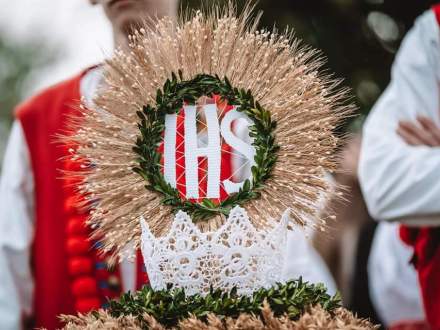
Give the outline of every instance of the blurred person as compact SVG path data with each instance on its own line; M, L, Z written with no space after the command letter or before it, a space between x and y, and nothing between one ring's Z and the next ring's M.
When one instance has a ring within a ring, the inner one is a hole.
M428 329L425 320L425 315L423 309L421 294L416 271L409 263L413 254L412 249L403 242L399 236L399 223L380 222L375 232L367 265L368 269L368 277L370 296L374 307L384 325L391 329L398 329L407 327L410 329Z
M332 196L327 202L321 215L327 217L332 214L334 219L329 225L329 232L317 232L314 237L314 244L319 252L323 257L335 278L338 287L341 291L344 305L360 317L369 319L374 323L381 323L371 302L369 291L367 265L376 224L369 214L360 188L357 172L362 138L360 133L355 133L342 144L338 153L339 162L338 168L331 176L333 182L341 187L339 194Z
M350 295L350 283L354 271L353 267L356 251L355 244L361 225L368 221L368 215L360 193L357 177L357 167L360 149L361 139L359 135L355 135L351 137L341 146L341 150L338 155L340 159L337 170L328 178L333 184L343 187L338 194L333 194L325 204L320 216L324 218L334 217L334 221L329 224L329 232L316 232L313 237L315 246L328 265L334 277L346 304Z
M108 268L103 257L97 253L98 242L88 241L89 229L83 224L87 216L75 207L78 198L74 188L60 179L60 168L73 169L71 164L59 161L68 155L68 149L53 143L54 135L66 129L67 117L79 103L80 98L84 98L86 104L91 102L102 77L101 68L97 66L85 70L74 77L49 88L18 106L5 155L0 190L0 329L5 330L26 327L24 320L31 319L27 326L54 329L60 326L58 318L59 314L73 314L103 307L108 298L116 297L123 291L133 291L146 282L141 257L136 264L125 262L118 267ZM113 27L115 46L128 47L128 34L147 17L177 16L177 0L90 0L90 4L102 6Z
M368 209L373 218L383 221L379 226L373 245L373 250L370 259L370 286L373 298L380 314L387 322L387 326L399 329L409 328L432 329L440 329L440 151L438 143L440 135L437 129L440 123L440 96L439 92L440 80L440 5L436 5L417 19L414 26L403 41L392 68L391 83L381 97L368 117L364 127L359 169L359 178ZM410 264L410 260L417 270L417 274ZM404 246L402 240L413 248Z
M123 291L139 289L146 280L141 256L134 265L125 261L110 270L107 266L104 257L98 253L99 242L91 242L88 238L91 230L84 225L87 215L75 207L80 197L72 186L76 182L66 182L60 179L60 169L77 170L73 163L61 161L69 155L69 146L62 146L54 143L54 136L66 129L67 119L82 98L86 104L92 104L94 95L102 81L102 67L97 66L86 69L72 78L47 89L17 107L14 122L6 151L0 189L0 330L21 328L25 319L33 320L28 326L54 329L60 326L57 315L91 311L105 306L106 298L115 298ZM177 0L89 0L91 4L102 6L113 27L115 45L126 49L128 43L127 36L145 17L176 16ZM295 232L290 235L288 243L289 255L285 271L288 277L303 277L306 281L325 283L332 294L336 291L332 278L316 252L300 232Z

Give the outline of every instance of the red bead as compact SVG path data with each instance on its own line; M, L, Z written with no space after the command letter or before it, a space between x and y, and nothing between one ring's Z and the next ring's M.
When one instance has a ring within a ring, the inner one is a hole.
M91 259L86 257L74 257L69 260L68 263L69 274L72 276L76 276L83 275L91 274L93 270L93 263Z
M67 239L66 243L66 247L67 251L70 256L78 256L86 254L90 251L91 247L91 246L90 242L86 236L75 236L77 237L72 237Z
M69 236L78 235L86 235L89 233L89 229L85 222L86 222L86 217L84 216L72 216L68 221L66 231Z
M99 309L101 306L100 301L98 298L94 298L90 297L92 298L82 298L77 300L75 306L77 312L85 314L86 313L90 312L90 311Z
M88 276L86 276L75 279L72 284L72 292L75 297L88 297L95 296L97 293L97 284L96 280L92 277Z
M74 195L67 197L64 201L64 211L71 214L74 213L79 213L80 202L80 198L78 196Z

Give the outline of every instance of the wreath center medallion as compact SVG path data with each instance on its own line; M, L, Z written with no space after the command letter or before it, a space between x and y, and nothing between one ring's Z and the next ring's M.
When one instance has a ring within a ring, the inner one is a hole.
M230 106L221 102L219 97L215 96L213 98L203 97L194 105L186 105L176 114L167 114L165 118L165 124L163 146L159 150L162 154L163 173L165 179L171 186L179 191L181 198L195 202L200 202L207 198L216 203L223 201L243 187L244 181L252 178L250 169L254 164L255 148L250 141L248 126L252 124L251 120L243 112L239 112L236 106Z
M133 150L139 155L139 166L133 169L148 182L147 189L153 190L163 195L162 203L172 207L176 210L182 210L190 214L194 221L208 219L219 214L228 215L232 207L261 196L259 191L270 174L276 162L278 147L275 142L274 130L276 126L269 113L253 98L250 91L232 87L227 78L221 79L216 76L201 74L190 80L183 80L180 72L179 79L174 74L157 92L155 105L147 105L137 114L141 120L138 126L141 133Z

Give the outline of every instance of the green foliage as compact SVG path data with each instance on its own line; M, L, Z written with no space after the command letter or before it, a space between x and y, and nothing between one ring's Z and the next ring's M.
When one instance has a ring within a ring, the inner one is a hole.
M57 56L56 48L48 47L47 43L35 37L32 42L18 43L14 39L5 37L4 32L0 31L0 128L0 170L1 170L4 148L5 148L10 125L13 118L12 112L14 107L22 100L29 86L26 86L30 77L36 68L41 69L54 62Z
M234 205L242 205L248 201L260 197L260 190L264 187L264 183L269 177L277 159L277 152L280 147L276 144L274 132L277 122L272 121L270 112L266 110L255 100L249 90L234 88L226 77L222 80L218 77L205 74L200 74L191 80L183 81L181 71L178 78L173 72L172 77L166 81L162 90L157 91L155 107L148 105L144 106L142 111L137 112L140 122L138 126L141 134L138 138L133 151L139 155L138 162L139 166L132 169L148 182L146 189L158 192L163 195L162 203L171 206L176 210L182 210L190 214L195 222L207 219L218 214L228 215ZM187 200L182 200L178 191L165 181L160 169L161 154L157 151L162 139L162 133L165 127L164 122L166 114L177 113L184 104L194 104L199 97L218 95L230 104L237 105L237 110L245 113L254 123L250 128L250 135L254 140L253 145L256 150L255 161L256 165L252 167L252 180L246 180L239 192L230 196L218 205L208 198L197 204Z
M209 313L213 313L220 317L230 317L235 318L244 313L259 315L264 301L268 303L276 316L286 314L292 319L298 319L304 312L306 307L320 305L326 310L330 312L342 304L338 295L332 297L326 293L326 288L321 284L310 284L299 279L282 284L278 284L270 289L261 288L250 297L238 295L235 289L228 293L213 289L205 298L199 295L186 296L183 289L174 289L170 287L165 290L155 291L149 287L145 287L133 295L129 293L125 294L117 301L110 301L109 312L114 317L133 315L146 327L142 315L146 313L156 318L157 321L166 326L172 327L177 325L179 321L192 315L204 321Z
M17 44L12 41L2 36L2 32L0 31L0 120L4 119L8 120L12 119L12 110L23 98L26 87L25 82L36 68L40 69L44 67L48 64L52 64L57 56L56 50L48 46L41 40L36 40L25 45Z

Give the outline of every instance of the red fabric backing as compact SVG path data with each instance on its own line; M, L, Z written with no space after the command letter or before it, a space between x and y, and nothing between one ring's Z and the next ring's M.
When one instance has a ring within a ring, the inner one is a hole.
M185 151L184 130L185 112L183 108L177 113L176 132L177 132L176 137L176 188L179 192L182 199L186 199L186 187L185 164ZM231 179L232 174L232 159L231 155L232 149L228 144L222 142L221 149L221 164L220 181ZM206 174L207 160L205 157L200 157L198 166L199 186L199 200L190 200L193 202L200 202L204 200L206 196L207 184L207 172ZM215 95L214 99L222 115L223 116L234 107L221 103L219 96ZM222 184L220 186L220 198L211 200L214 202L219 203L225 200L229 197ZM159 147L159 152L164 153L164 142L162 142ZM163 165L164 160L162 156L161 161Z

